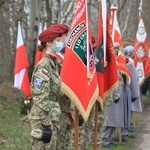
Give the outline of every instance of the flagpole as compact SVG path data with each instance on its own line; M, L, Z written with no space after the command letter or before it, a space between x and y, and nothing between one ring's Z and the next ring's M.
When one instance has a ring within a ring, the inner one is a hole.
M96 101L95 112L95 122L94 135L94 148L93 146L94 150L96 150L98 149L97 143L98 135L98 113L99 103L100 102ZM102 5L101 0L99 0L99 19L102 13ZM100 25L100 22L99 23Z
M74 141L75 150L78 150L78 135L79 137L78 129L79 123L79 119L78 114L79 116L78 111L78 110L75 106L75 130L74 128L75 132L75 136Z
M143 0L141 0L139 6L139 23L142 17L142 10ZM136 124L136 114L137 114L134 110L133 113L133 117L132 117L134 128Z
M112 28L112 39L114 45L115 30L115 23L116 17L117 7L112 6L111 8L112 14L111 20Z
M106 25L107 27L106 23L107 23L106 17L107 13L107 9L106 0L100 0L100 2L102 5L102 13L103 27L103 36L104 42L103 46L104 44L103 50L104 48L104 65L105 67L106 59L106 35L107 37L106 32L107 34L106 29Z
M142 16L142 10L143 0L141 0L139 6L139 18L143 17Z
M95 122L94 135L94 150L97 150L98 148L97 143L98 135L98 131L97 133L98 129L98 111L99 105L100 105L98 101L96 101L95 112Z
M91 78L91 74L89 68L89 26L88 22L89 24L88 17L88 13L87 9L88 9L87 5L87 1L85 1L86 17L86 32L87 30L86 34L87 32L86 39L86 43L87 47L86 45L87 53L87 78Z

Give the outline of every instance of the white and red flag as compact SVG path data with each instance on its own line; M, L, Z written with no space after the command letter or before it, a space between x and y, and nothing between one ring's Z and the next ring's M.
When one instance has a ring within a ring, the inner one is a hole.
M43 57L43 50L42 52L37 49L36 51L35 64L36 66L37 64ZM39 27L38 34L39 36L42 31L42 23L39 23ZM37 45L40 45L40 42L37 38Z
M26 53L25 46L23 42L23 39L21 31L21 26L19 21L18 26L18 30L17 41L16 56L15 60L14 75L14 87L15 87L22 90L25 94L26 94L27 98L31 96L31 93L29 79L27 69L28 65L28 61Z
M119 45L119 48L118 57L116 58L117 62L117 64L122 74L124 74L128 76L129 77L130 77L130 73L127 67L125 58L123 52L123 46L122 42L121 33L117 17L117 12L118 8L113 6L111 8L111 20L112 32L112 36L113 46L115 42L116 43L120 44Z
M150 73L150 69L149 65L150 59L148 56L148 49L149 47L148 38L145 28L144 23L142 17L140 17L139 22L138 29L136 35L134 46L135 50L135 54L136 68L139 84L141 86L145 79Z
M119 8L115 7L111 7L111 22L110 22L112 26L112 40L114 44L115 42L119 43L121 49L122 51L122 44L121 33L120 28L118 23L117 14L117 9Z

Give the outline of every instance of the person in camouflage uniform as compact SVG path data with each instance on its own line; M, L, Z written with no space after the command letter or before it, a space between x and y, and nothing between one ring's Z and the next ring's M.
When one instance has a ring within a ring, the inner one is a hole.
M59 150L70 150L70 143L71 135L71 131L69 127L68 120L68 115L70 112L70 107L71 101L69 99L64 93L60 92L59 103L60 107L62 112L60 118L61 118L60 123L60 129L57 135L57 145L56 149ZM60 52L63 56L65 52L65 50L64 50L68 40L68 35L69 27L65 24L56 24L54 25L53 24L53 28L55 26L56 27L62 30L61 42L65 45L62 46L64 47L62 51ZM58 63L60 67L59 69L59 73L61 71L62 61L61 62L59 58L57 59L59 59Z
M109 106L113 103L113 99L112 92L103 102L103 111L100 111L99 113L99 117L98 121L99 119L98 124L98 144L100 148L102 145L102 139L103 131L104 131L106 127L106 123L107 119L108 111Z
M55 56L56 52L59 52L63 47L63 43L59 41L62 34L62 32L60 29L52 27L47 28L49 29L43 31L38 37L42 44L38 47L40 51L41 50L45 49L45 55L36 66L33 72L31 82L31 88L33 95L33 99L34 103L32 109L31 107L30 116L31 127L32 145L32 150L55 150L56 148L57 135L59 130L61 109L58 102L61 83L59 75L59 70L56 62L56 58Z

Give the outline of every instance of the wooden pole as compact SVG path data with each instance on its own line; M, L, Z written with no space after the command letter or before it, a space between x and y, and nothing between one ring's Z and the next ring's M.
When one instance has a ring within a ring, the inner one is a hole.
M133 117L132 115L133 122L134 128L136 124L136 112L133 112Z
M79 122L78 111L76 107L75 108L75 135L74 142L75 150L78 150L78 137L79 135L78 130Z
M117 136L119 141L123 140L122 139L122 136L121 129L120 127L117 132Z
M96 102L95 111L95 122L94 135L94 150L97 150L98 149L97 144L98 134L97 130L98 132L98 113L99 105L100 105L98 101Z

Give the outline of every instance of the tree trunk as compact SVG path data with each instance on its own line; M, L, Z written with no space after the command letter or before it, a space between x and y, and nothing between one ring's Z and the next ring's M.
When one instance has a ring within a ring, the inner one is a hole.
M30 78L33 70L34 64L34 63L36 48L37 37L38 27L38 23L39 23L37 15L39 14L39 9L37 9L38 7L38 1L36 0L37 1L30 0L29 9L30 9L29 18L29 24L27 34L27 52L29 60L30 67L29 68L29 74Z

